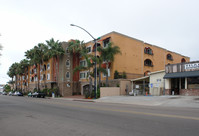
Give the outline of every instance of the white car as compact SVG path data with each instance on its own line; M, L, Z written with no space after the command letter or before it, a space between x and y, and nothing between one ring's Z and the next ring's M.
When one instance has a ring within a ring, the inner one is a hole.
M14 94L11 92L9 92L9 96L12 96Z

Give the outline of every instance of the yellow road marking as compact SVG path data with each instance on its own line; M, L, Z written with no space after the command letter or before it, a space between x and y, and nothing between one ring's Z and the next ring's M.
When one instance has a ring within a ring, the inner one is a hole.
M59 104L60 105L73 107L82 108L91 109L105 111L110 111L123 113L127 113L141 115L153 116L160 117L174 118L183 119L195 120L199 120L199 117L195 117L185 116L179 115L163 114L154 113L142 112L134 111L124 110L114 109L100 108L88 106L83 105L83 106L65 103L56 102L54 101L49 101L53 103L50 104ZM51 103L47 103L49 104Z

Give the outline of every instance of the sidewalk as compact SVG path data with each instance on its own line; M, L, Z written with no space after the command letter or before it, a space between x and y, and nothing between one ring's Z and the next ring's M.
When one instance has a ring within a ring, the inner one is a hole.
M150 106L161 106L178 107L184 107L199 108L199 96L170 96L165 95L167 96L118 96L104 97L97 100L95 101L100 102L116 103L129 104L141 105Z
M56 99L69 100L75 101L92 102L97 102L112 103L129 104L139 105L150 106L160 106L165 107L163 106L174 107L184 107L199 108L199 96L176 96L167 95L163 96L114 96L104 97L97 99L84 99L84 96L75 96L59 98L54 98Z

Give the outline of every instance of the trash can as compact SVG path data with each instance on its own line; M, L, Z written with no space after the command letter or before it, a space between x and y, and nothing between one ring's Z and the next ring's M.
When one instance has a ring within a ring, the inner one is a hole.
M174 91L172 91L172 95L174 95Z
M55 98L55 95L52 91L52 98Z

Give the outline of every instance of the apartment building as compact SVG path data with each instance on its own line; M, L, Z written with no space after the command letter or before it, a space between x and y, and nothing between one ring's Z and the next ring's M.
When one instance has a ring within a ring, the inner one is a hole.
M189 62L190 58L186 56L176 53L160 47L153 45L137 39L112 31L114 32L109 33L105 35L101 36L101 38L98 42L98 46L102 46L105 49L109 42L113 43L113 46L117 46L120 48L121 54L119 54L115 55L115 58L113 62L110 62L108 72L109 80L113 80L114 78L114 74L116 70L121 74L125 71L127 79L133 79L141 77L148 75L149 72L164 70L166 64L173 64L183 62ZM81 85L85 85L88 83L85 79L87 72L88 71L81 71L80 74L80 80L83 84ZM91 41L86 44L87 48L89 48L89 52L87 53L94 53L95 47L94 48L94 43ZM86 61L80 58L80 65L84 64L85 65L86 65ZM105 80L105 74L101 74L102 80ZM102 64L102 68L106 65ZM101 55L98 52L97 55Z
M167 64L172 64L184 62L189 62L190 58L186 56L168 50L145 42L131 37L117 32L113 32L103 35L96 45L105 48L107 47L110 41L114 46L119 46L121 53L116 55L114 61L109 63L108 72L109 80L112 81L114 80L114 74L116 70L121 74L124 72L126 73L126 79L133 79L141 77L148 75L149 72L153 72L163 70ZM89 85L87 76L88 72L87 70L74 73L73 70L77 65L87 66L86 62L84 58L80 56L78 57L68 51L68 46L69 46L67 42L62 42L62 46L66 53L57 60L53 58L41 65L33 66L29 66L28 71L28 77L26 77L27 82L28 90L33 90L34 88L38 88L38 84L42 90L45 86L48 88L52 88L58 85L61 96L69 96L77 94L83 94L84 90ZM88 50L88 54L94 54L95 50L94 42L92 41L85 44ZM105 74L101 73L102 82L104 82L106 78ZM97 52L97 56L101 56L99 52ZM105 64L100 65L105 68Z

